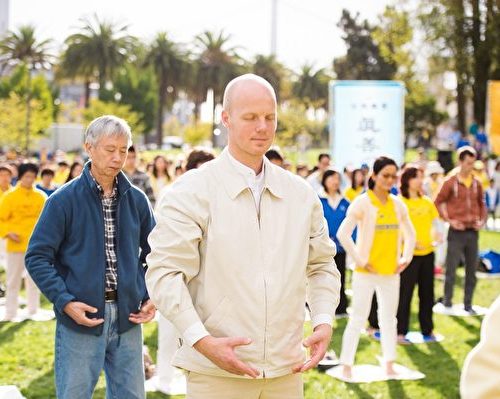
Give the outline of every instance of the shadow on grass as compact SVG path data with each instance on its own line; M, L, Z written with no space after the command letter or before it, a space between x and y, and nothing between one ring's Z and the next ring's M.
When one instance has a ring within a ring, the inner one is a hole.
M54 371L52 366L51 369L31 381L29 385L21 390L22 394L26 396L26 398L31 399L49 399L56 398L56 395L54 379Z
M410 358L417 367L419 371L425 374L426 378L419 380L419 383L435 391L439 392L441 398L452 398L459 397L458 388L458 383L460 375L460 369L457 363L447 352L440 343L432 343L427 345L431 353L427 354L419 349L418 345L404 346L404 348Z
M480 325L478 326L476 322L478 321L481 323L482 321L480 316L473 316L475 317L470 317L466 319L462 317L453 317L451 318L454 322L458 324L470 333L479 336ZM474 324L470 323L469 320L473 322Z
M1 322L0 325L0 345L4 345L12 341L16 338L15 336L17 332L23 328L27 324L24 322L17 323Z
M391 381L387 381L387 384L390 398L399 399L410 399L410 397L405 393L402 381L396 380L389 380Z
M375 399L376 397L371 395L364 390L363 390L359 384L352 384L346 383L346 387L347 386L349 391L351 391L355 393L354 397L356 398L369 399Z

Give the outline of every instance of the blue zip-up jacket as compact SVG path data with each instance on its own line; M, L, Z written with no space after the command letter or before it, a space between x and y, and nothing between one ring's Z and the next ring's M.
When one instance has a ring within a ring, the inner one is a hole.
M329 203L327 198L321 197L320 198L323 207L324 215L328 225L329 235L334 242L337 248L337 253L344 253L345 251L337 238L337 232L343 220L345 219L348 207L349 207L350 203L347 199L343 198L340 201L336 209L333 208ZM355 233L353 233L353 238L355 241Z
M59 322L76 331L89 334L102 335L103 325L88 327L79 325L62 311L69 301L80 301L98 309L97 314L91 314L87 317L103 318L105 303L105 273L106 265L103 212L99 191L90 174L90 163L86 163L82 174L56 191L47 201L30 240L25 259L27 270L43 294L53 303L56 316ZM118 198L116 220L116 246L118 282L118 305L119 333L123 333L135 325L128 320L129 314L138 312L143 302L149 298L144 280L146 255L150 252L147 238L155 223L153 213L148 200L144 193L130 183L121 171L118 176Z

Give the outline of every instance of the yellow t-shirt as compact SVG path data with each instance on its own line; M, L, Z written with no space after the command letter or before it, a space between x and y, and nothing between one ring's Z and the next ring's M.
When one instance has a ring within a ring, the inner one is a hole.
M59 185L63 185L66 181L69 175L69 169L68 169L64 171L56 171L55 174L53 181L54 184Z
M363 187L358 187L356 190L351 187L348 187L344 192L344 196L349 202L353 202L353 200L363 192Z
M418 198L414 198L408 199L402 196L401 197L402 201L405 203L408 209L410 218L416 232L416 244L414 252L414 255L421 256L427 255L433 252L432 237L432 224L433 220L439 217L438 211L430 198L426 196L422 196Z
M368 190L368 195L372 203L377 209L377 216L374 237L368 261L378 274L387 275L393 275L396 271L399 258L398 250L399 228L399 222L397 217L395 205L390 196L385 204L381 203L372 190ZM362 272L368 272L363 268L359 267L355 270Z
M466 186L464 187L470 188L472 185L473 180L473 176L471 173L467 178L463 178L459 175L457 176L460 183L464 184Z

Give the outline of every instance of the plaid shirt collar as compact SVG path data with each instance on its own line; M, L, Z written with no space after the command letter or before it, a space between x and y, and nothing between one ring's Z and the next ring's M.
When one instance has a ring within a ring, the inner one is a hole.
M106 198L104 194L104 190L94 177L89 167L89 173L97 188L101 196L101 198ZM118 190L118 179L119 178L115 177L114 185L113 186L113 190L111 196L107 198L114 198L117 196Z

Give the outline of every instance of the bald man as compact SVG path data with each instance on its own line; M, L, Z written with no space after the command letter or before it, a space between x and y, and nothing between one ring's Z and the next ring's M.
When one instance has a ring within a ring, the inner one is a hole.
M234 79L227 86L224 94L222 120L228 131L228 145L218 158L184 175L170 187L157 207L157 225L148 239L152 249L148 258L147 285L152 298L160 312L173 323L180 335L180 346L173 360L173 365L187 370L187 399L233 398L244 399L303 398L303 386L301 373L314 367L323 358L332 334L331 324L339 298L340 278L334 262L335 246L329 238L319 199L311 187L300 178L269 162L264 155L274 141L277 124L277 108L275 92L267 81L255 75L247 74ZM304 304L308 301L314 332L303 341ZM309 349L307 360L303 346Z

